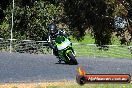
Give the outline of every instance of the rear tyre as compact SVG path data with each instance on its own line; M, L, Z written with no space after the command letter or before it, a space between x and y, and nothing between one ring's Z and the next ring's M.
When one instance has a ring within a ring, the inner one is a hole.
M77 60L76 60L74 55L72 55L74 54L70 52L69 54L68 52L68 55L70 59L69 64L73 65L77 65L78 64Z

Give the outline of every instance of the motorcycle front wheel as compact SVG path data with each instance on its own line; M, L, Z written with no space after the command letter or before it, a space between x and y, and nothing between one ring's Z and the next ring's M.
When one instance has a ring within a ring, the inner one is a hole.
M69 51L68 56L70 59L69 64L73 65L77 65L78 63L76 59L75 58L75 57L71 51L70 53Z

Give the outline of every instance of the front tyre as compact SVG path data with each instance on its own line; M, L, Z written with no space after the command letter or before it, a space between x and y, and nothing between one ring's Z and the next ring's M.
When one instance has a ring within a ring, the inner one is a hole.
M72 54L74 53L69 52L68 55L70 59L70 60L69 64L73 65L77 65L78 64L77 60L76 60L74 55Z

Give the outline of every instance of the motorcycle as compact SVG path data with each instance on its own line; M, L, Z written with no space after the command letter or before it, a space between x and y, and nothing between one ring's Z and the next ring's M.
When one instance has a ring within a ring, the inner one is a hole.
M72 47L72 44L70 40L64 36L60 35L56 37L55 41L55 45L57 46L59 58L59 62L60 64L62 60L63 61L67 64L72 64L77 65L78 63L76 59L75 58L75 53Z

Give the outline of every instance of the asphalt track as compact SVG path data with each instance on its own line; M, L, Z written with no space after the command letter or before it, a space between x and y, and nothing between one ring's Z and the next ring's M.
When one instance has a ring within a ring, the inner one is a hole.
M132 60L128 59L106 58L98 58L80 57L76 57L79 63L79 65L74 65L58 64L57 61L58 61L57 58L51 55L39 55L29 54L11 53L7 53L3 52L5 53L0 53L0 83L7 82L32 82L49 81L68 80L75 80L76 72L78 66L82 66L86 71L89 74L109 74L107 73L116 74L128 74L132 75Z

